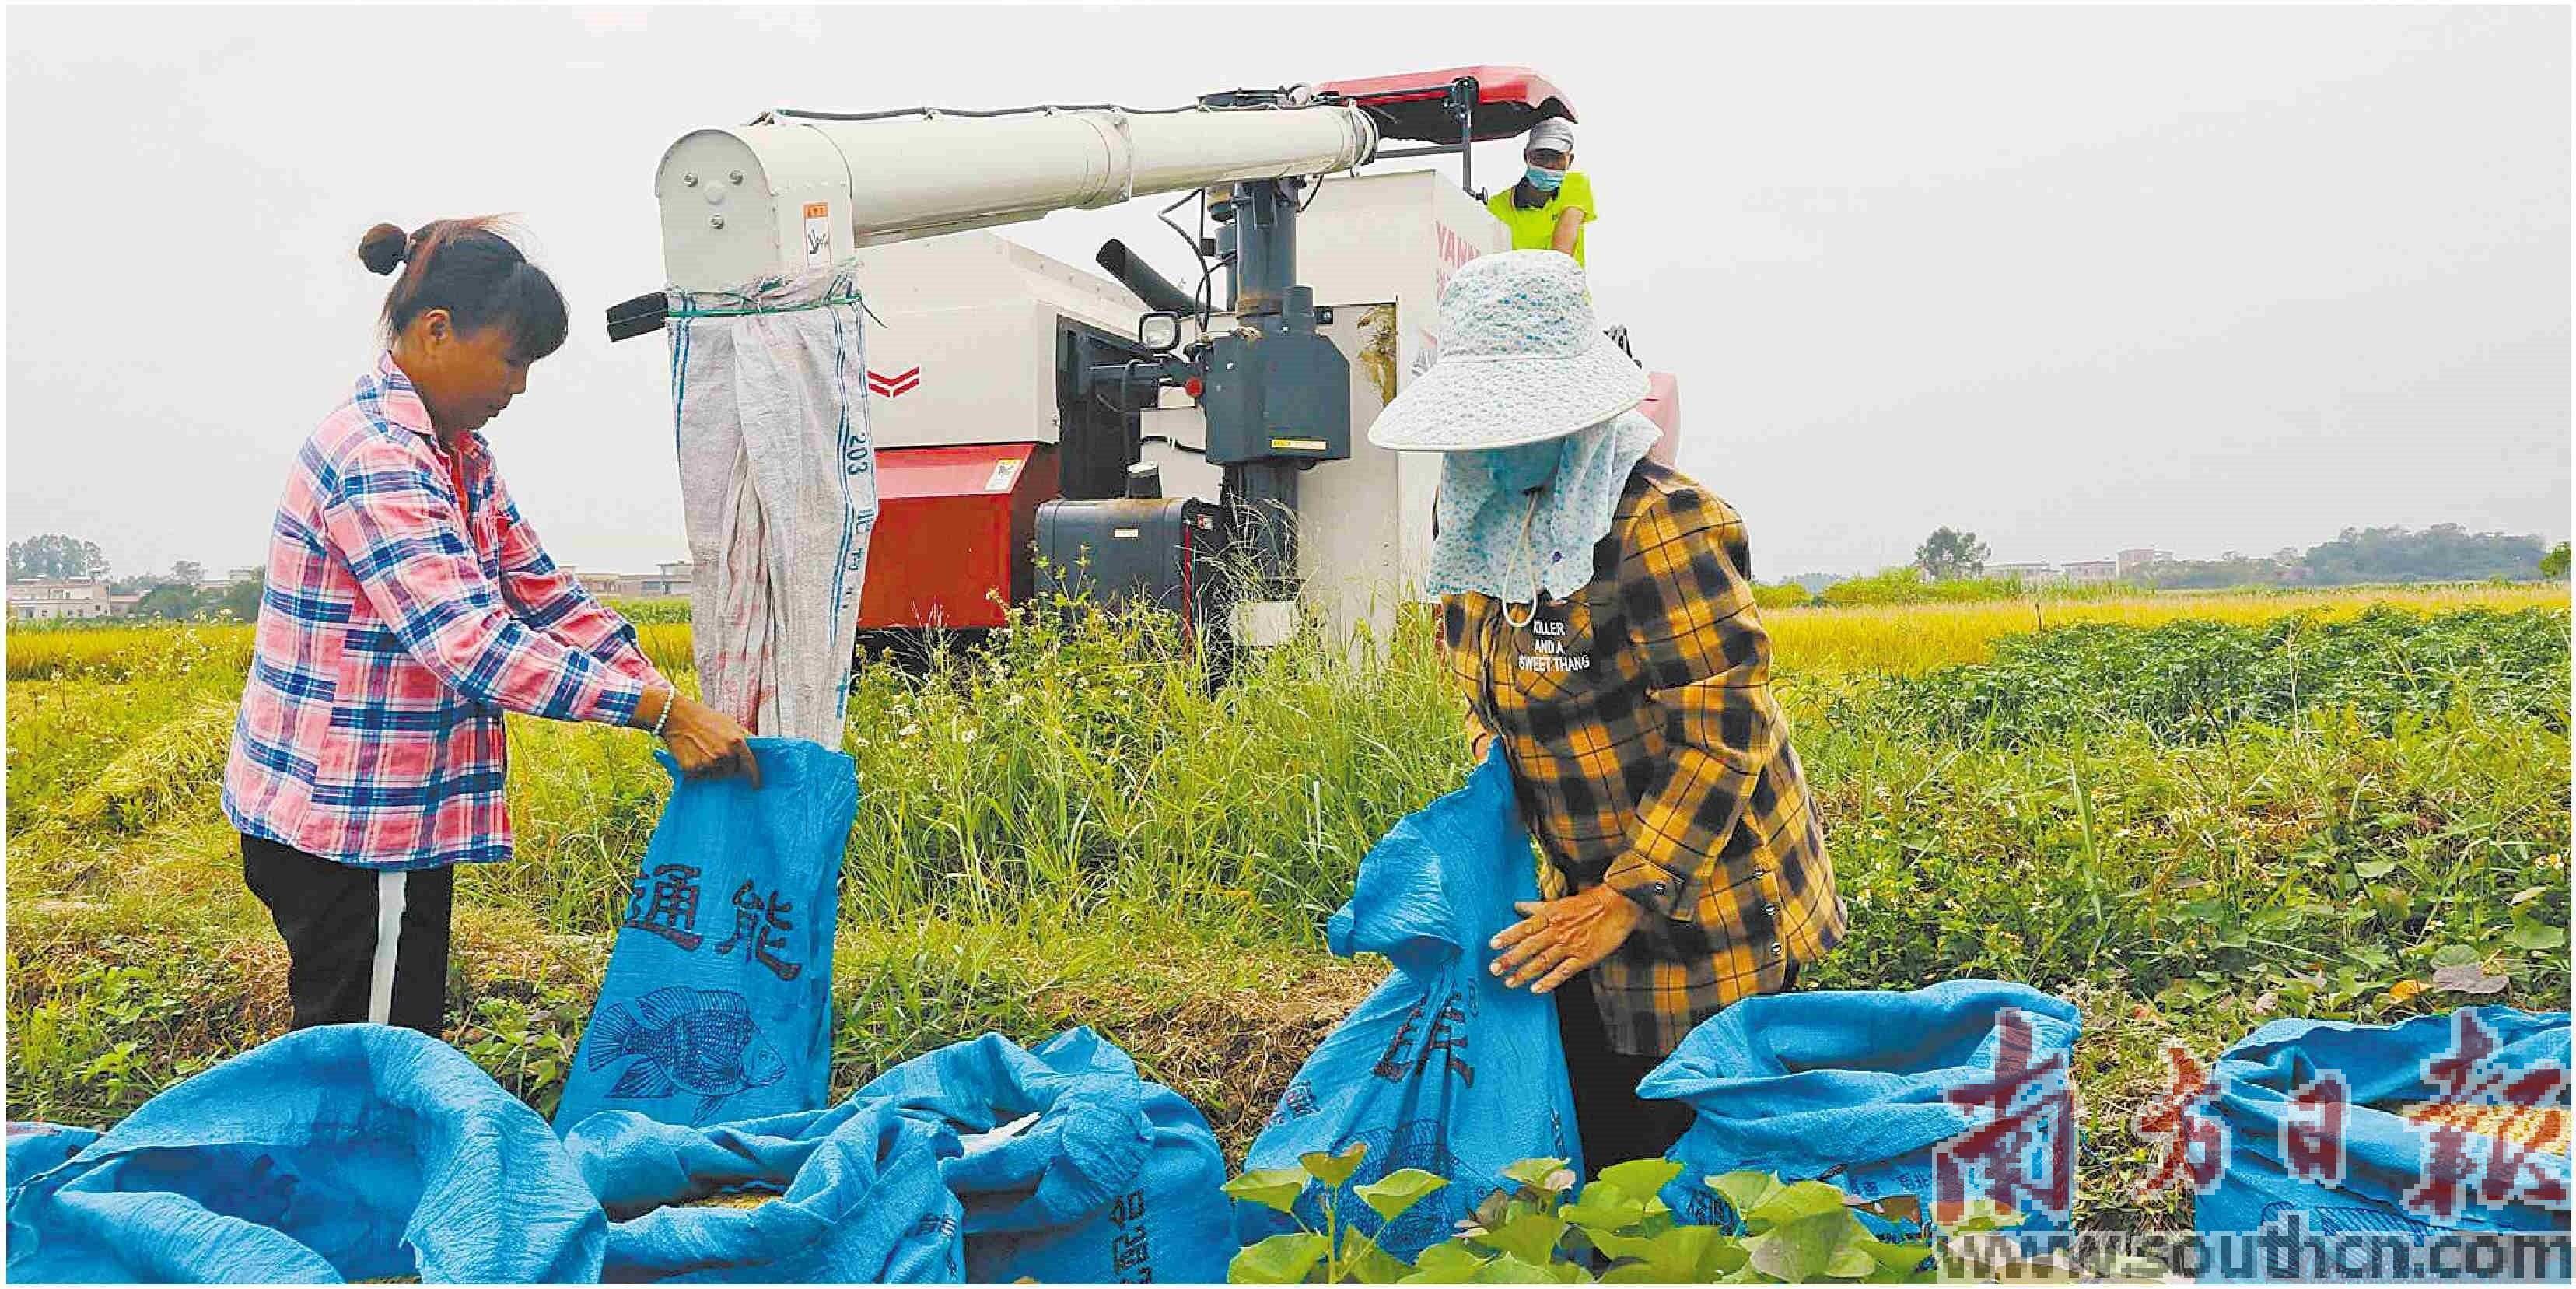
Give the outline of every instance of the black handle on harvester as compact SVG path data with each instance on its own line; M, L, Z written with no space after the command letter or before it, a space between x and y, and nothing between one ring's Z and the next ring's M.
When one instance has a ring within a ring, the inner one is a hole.
M668 298L662 291L638 296L610 307L606 312L607 339L613 342L663 329L667 321Z

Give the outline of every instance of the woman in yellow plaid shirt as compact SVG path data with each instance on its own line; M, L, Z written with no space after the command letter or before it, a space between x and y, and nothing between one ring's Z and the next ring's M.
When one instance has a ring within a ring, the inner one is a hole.
M1485 255L1458 270L1444 290L1438 360L1381 414L1368 437L1384 449L1445 453L1430 588L1440 596L1443 655L1466 697L1471 738L1502 741L1530 830L1542 852L1542 901L1519 906L1524 919L1495 938L1492 971L1556 999L1587 1168L1661 1155L1689 1124L1686 1106L1638 1099L1635 1084L1697 1024L1742 997L1790 989L1799 969L1840 942L1845 918L1807 787L1769 685L1770 646L1755 609L1744 524L1729 506L1691 479L1645 458L1658 430L1634 409L1646 394L1646 375L1594 326L1580 266L1556 251Z

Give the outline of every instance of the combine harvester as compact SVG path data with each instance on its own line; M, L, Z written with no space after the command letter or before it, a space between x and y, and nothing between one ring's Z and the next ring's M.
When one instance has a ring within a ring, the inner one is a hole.
M1565 97L1529 68L1481 66L1285 90L1227 90L1173 110L1045 106L982 112L917 109L861 114L771 110L745 126L693 131L668 149L655 180L672 291L724 291L767 277L852 261L870 317L866 381L880 504L859 611L862 638L891 644L934 628L970 635L1005 623L1007 606L1059 589L1172 609L1197 639L1258 649L1296 631L1302 599L1341 641L1390 638L1396 609L1426 578L1438 461L1369 447L1368 423L1434 355L1439 291L1457 265L1510 243L1473 188L1472 143L1515 138L1545 116L1575 117ZM1161 213L1203 266L1193 290L1173 285L1114 239L1097 256L1114 283L981 231L993 226L1180 193ZM1645 411L1665 429L1655 455L1669 462L1678 429L1678 389L1659 373ZM612 340L658 329L665 307L656 293L610 311ZM1372 162L1457 155L1459 182L1427 169L1345 175ZM1196 233L1172 217L1197 196Z

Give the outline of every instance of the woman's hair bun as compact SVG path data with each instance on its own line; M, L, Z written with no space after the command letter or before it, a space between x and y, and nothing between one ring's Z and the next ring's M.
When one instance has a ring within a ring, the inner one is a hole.
M404 230L390 223L379 223L366 231L358 246L358 258L370 272L380 275L392 274L404 260L411 238Z

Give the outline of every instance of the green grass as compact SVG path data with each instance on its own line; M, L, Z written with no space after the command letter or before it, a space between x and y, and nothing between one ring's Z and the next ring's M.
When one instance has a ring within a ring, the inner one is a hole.
M2129 1194L2149 1164L2126 1119L2156 1086L2167 1037L2208 1056L2269 1018L2295 1014L2382 1022L2468 1000L2398 987L2464 958L2510 980L2504 1003L2563 1008L2568 988L2567 611L2462 591L2463 612L2418 593L2404 613L2363 614L2368 597L2210 601L2206 623L2182 600L2063 607L2115 622L2036 634L2029 605L1787 610L1773 616L1783 698L1822 810L1853 933L1809 978L1820 988L1909 988L1965 974L2021 980L2077 1000L2088 1018L2077 1071L2087 1116L2082 1221L2091 1227L2187 1225L2181 1201ZM1383 971L1327 957L1320 932L1373 839L1469 769L1457 709L1418 620L1372 664L1293 645L1214 694L1138 620L1036 616L926 680L871 666L857 678L847 742L862 781L835 948L836 1084L845 1091L894 1061L989 1029L1028 1039L1091 1023L1201 1105L1239 1151L1301 1058ZM38 677L19 677L20 636L9 637L9 1115L109 1122L165 1084L283 1028L282 950L247 893L212 790L244 664L224 628L162 628ZM513 1090L549 1110L668 779L633 732L513 721L511 798L520 858L461 876L451 1036ZM643 628L685 685L686 625Z

